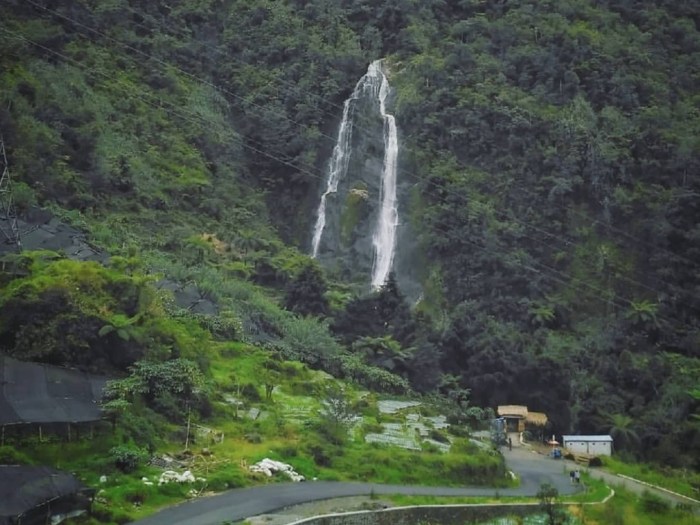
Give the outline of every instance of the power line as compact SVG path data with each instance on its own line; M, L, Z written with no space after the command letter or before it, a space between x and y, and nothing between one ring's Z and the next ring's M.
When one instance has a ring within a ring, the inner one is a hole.
M25 0L29 3L45 11L84 28L89 31L101 36L125 48L130 49L149 59L153 60L164 66L169 66L196 80L246 103L257 107L264 110L264 107L253 102L248 102L242 97L225 88L219 87L210 82L169 63L140 50L128 44L126 44L96 29L90 27L68 16L41 5L32 0ZM665 249L665 248L652 245L625 233L625 237L633 239L638 242L650 245L657 249L662 250L674 257L684 260L688 264L694 265L697 264L680 255ZM549 237L562 239L561 237L514 217L510 217L513 221L536 230ZM309 129L309 128L285 115L284 119L298 126L303 129ZM593 218L587 218L597 224L605 226L616 231L623 231L605 224ZM335 143L335 138L320 132L320 136ZM420 180L422 180L414 174L401 169L400 171ZM518 185L519 189L533 195L534 193ZM567 239L562 240L568 245L573 244L573 241ZM131 12L144 16L140 13L130 8ZM646 286L641 283L636 283L643 287ZM211 49L218 51L217 47ZM304 90L305 94L310 92Z
M21 252L21 239L13 193L8 161L3 137L0 134L0 231L5 238L6 243L14 245L17 250ZM5 227L1 224L6 221Z
M17 34L3 28L3 30L32 44L63 59L74 63L93 74L98 74L112 80L116 80L113 76L102 72L88 66L84 66L81 62L46 47ZM305 171L310 177L321 178L318 174L305 170L281 158L245 143L244 141L237 137L230 137L244 147L301 171ZM191 122L210 123L200 115L194 113L190 113L194 119L179 111L163 108L161 100L157 103L147 100L143 97L137 95L136 97L157 109L163 109L169 113ZM527 235L521 232L522 236L551 248L551 246L540 240ZM136 89L131 86L125 85L117 79L117 83L124 85L124 88L133 91ZM646 287L658 294L657 290ZM461 196L454 191L452 195ZM138 91L143 93L143 89ZM554 268L549 270L556 271Z
M121 46L134 51L149 59L153 60L164 66L169 66L196 80L224 93L228 94L237 99L242 100L244 104L249 104L264 110L264 107L253 102L248 102L238 95L225 88L219 87L210 82L169 63L122 42L96 29L90 27L68 16L41 5L31 0L25 0L30 4L56 16L73 23L105 38ZM654 245L627 233L622 230L591 217L585 217L574 209L574 213L597 224L619 233L629 239L664 252L695 267L696 263L663 247ZM568 245L574 244L574 242L551 233L512 216L510 219L524 226L529 227L551 238L557 238ZM304 129L309 128L285 115L284 119ZM335 143L335 138L323 133L319 133L322 137ZM421 180L416 174L400 169L401 172ZM531 195L537 195L518 184L519 189ZM131 12L144 17L143 13L128 8ZM305 90L301 91L318 98L322 98ZM227 56L228 59L232 59L251 65L239 59ZM220 52L217 48L208 46L216 52ZM635 282L640 286L645 287L644 283Z
M129 89L133 91L137 89L127 85L113 76L84 65L79 61L29 39L19 34L1 27L0 30L16 38L18 38L47 52L73 63L93 76L98 75L114 81L125 89ZM319 178L318 174L303 169L287 160L264 151L249 144L248 141L259 146L263 146L259 143L249 138L244 139L239 136L231 136L229 137L243 147L293 168L314 178ZM163 107L164 103L172 108L173 105L160 99L156 101L151 101L141 96L134 95L134 97L148 104L156 109L163 110L167 112L192 123L207 124L211 124L211 121L205 119L198 114L187 112L198 120L195 120L187 116L187 114L176 110ZM144 90L139 90L142 94Z
M339 111L342 111L343 105L327 99L317 94L302 88L297 84L272 75L268 75L268 85L276 82L287 86L290 90L306 94L317 100L334 108ZM138 11L130 6L126 6L126 9L133 14L137 15L145 20L150 20L153 24L165 29L172 30L174 34L181 36L190 36L185 29L176 28L172 24L168 24L158 20L152 14ZM217 47L213 46L207 46L207 48L228 61L232 61L244 66L255 67L257 66L234 55L225 53ZM151 31L153 27L143 23L138 22L132 19L129 23ZM335 118L339 115L325 109L319 108L325 114L331 117Z
M582 292L584 289L590 293L594 293L597 299L602 302L621 310L628 310L630 306L635 307L635 302L620 295L613 290L607 291L600 288L580 279L572 277L571 275L536 260L531 261L533 264L538 265L542 269L534 268L527 263L515 259L504 263L504 267L513 264L524 269L542 276L546 279L557 282L576 291ZM439 231L449 239L456 243L466 243L483 252L501 260L503 254L495 251L474 241L456 235L450 230L445 230L439 225L433 225L433 228ZM670 327L678 323L677 319L654 313L655 319L664 320L668 322ZM610 293L614 294L612 298L604 297Z
M122 47L130 50L165 67L169 67L200 83L226 94L240 101L247 106L253 106L263 111L268 109L255 102L247 100L243 97L231 91L224 87L219 86L211 82L170 63L143 51L127 43L121 41L63 14L36 3L32 0L24 0L28 3L45 11L85 29L110 41ZM304 130L308 130L309 127L285 115L284 119ZM335 138L329 135L319 131L320 136L335 143Z
M545 278L573 288L581 292L584 286L587 290L596 293L599 300L614 307L625 309L629 305L633 305L633 301L617 295L613 290L614 297L610 299L604 297L606 291L580 280L574 278L570 275L538 261L533 259L532 263L541 267L543 269L538 269L517 260L513 260L506 264L514 264L526 270L541 275ZM120 89L126 92L131 92L130 95L150 105L156 109L163 110L189 122L208 123L208 121L199 115L193 114L194 118L189 117L183 113L172 110L133 94L137 88L120 83ZM100 72L88 66L83 66L80 62L48 48L22 36L0 27L3 31L38 47L63 59L78 63L80 67L93 74L98 74L109 79L115 80L113 76ZM440 231L447 237L457 242L464 242L480 250L497 257L503 256L471 240L456 236L452 230L445 229L440 225L431 225L434 229ZM256 151L282 163L286 161L270 154L253 148ZM245 148L250 146L239 141ZM656 316L661 319L671 320L665 317ZM546 246L550 246L545 243L538 241ZM234 140L240 141L240 139L234 138ZM624 301L625 305L618 301Z
M303 168L287 160L255 147L236 137L230 137L243 146L257 153L272 159L293 168L314 178L322 179L323 175L317 174L315 168L307 166ZM572 244L569 240L548 232L529 223L507 215L503 212L498 210L493 210L498 214L509 220L548 236L561 242L568 246ZM115 79L110 75L95 70L95 69L84 66L78 61L47 48L20 35L5 29L5 31L16 36L34 45L58 56L66 60L79 64L81 68L90 70L108 78ZM644 284L634 280L625 276L617 276L623 279L655 293L659 295L661 292ZM539 239L534 238L522 233L524 237L551 248L551 246ZM170 113L185 119L193 121L180 112L172 110L165 110ZM449 190L444 191L461 199L466 199L465 195ZM146 101L143 97L137 97L155 107L162 109L162 101L157 105L151 102ZM210 123L201 116L190 112L194 117L204 123ZM259 146L264 147L263 145L252 140L248 139ZM162 61L158 62L163 66L169 65ZM484 202L477 199L473 199L478 202ZM429 180L424 178L418 180ZM212 85L203 81L207 85Z

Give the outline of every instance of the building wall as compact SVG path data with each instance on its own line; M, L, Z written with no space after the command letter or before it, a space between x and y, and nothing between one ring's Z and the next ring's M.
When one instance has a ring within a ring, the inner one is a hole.
M597 456L602 455L611 456L611 442L607 441L606 442L596 441L588 442L590 441L564 441L564 447L573 453L582 454L595 455Z
M417 523L429 523L435 525L462 525L469 523L484 521L500 517L513 516L522 516L539 512L539 504L484 504L482 505L457 505L406 507L386 509L379 511L365 511L352 513L328 515L305 519L293 523L292 525L413 525Z

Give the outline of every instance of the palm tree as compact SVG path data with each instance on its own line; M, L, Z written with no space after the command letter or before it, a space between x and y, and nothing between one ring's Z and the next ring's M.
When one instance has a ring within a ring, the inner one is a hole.
M605 425L608 429L608 431L617 447L621 449L630 449L639 445L640 441L639 435L633 428L634 422L633 418L625 414L616 413L605 415Z
M642 328L656 326L658 325L657 315L658 311L658 304L645 300L633 301L630 304L630 308L626 314L626 317L631 321L633 325L638 326Z
M120 338L125 341L135 340L138 341L140 334L139 328L136 325L143 315L139 313L132 317L128 317L122 314L115 314L109 319L108 323L101 328L98 333L101 338L113 332Z

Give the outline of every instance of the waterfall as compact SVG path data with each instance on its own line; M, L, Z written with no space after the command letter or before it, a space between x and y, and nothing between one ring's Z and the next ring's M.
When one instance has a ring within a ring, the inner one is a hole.
M315 224L312 242L312 257L317 257L320 243L326 221L326 203L328 195L337 192L338 184L347 169L350 153L350 141L352 133L352 120L349 118L351 101L356 99L357 85L351 96L344 102L343 113L336 143L333 149L332 156L329 165L326 191L322 194L317 213L317 219Z
M324 229L326 225L327 199L329 195L337 193L339 183L346 174L350 159L353 128L353 115L355 104L361 97L368 95L379 107L379 112L383 122L384 155L380 188L380 206L377 218L377 223L372 239L374 251L371 285L376 289L384 284L392 267L396 238L396 229L398 224L397 191L396 187L398 146L397 129L394 116L386 112L386 100L389 94L389 84L386 76L382 70L382 60L376 60L370 64L366 73L357 83L350 97L344 102L342 117L336 141L328 167L326 188L320 199L313 233L311 254L314 258L318 256Z
M352 115L352 106L368 88L372 89L377 83L377 76L371 64L368 71L357 83L350 97L344 102L342 117L336 141L329 164L326 189L320 200L312 241L312 257L317 257L323 232L326 222L326 202L329 195L337 192L339 183L347 171L351 150L351 142L353 126Z
M381 84L378 95L381 115L384 121L384 143L385 147L380 196L380 208L377 225L373 238L373 244L375 248L375 258L372 276L372 287L376 289L380 287L385 283L391 269L394 257L396 237L396 229L398 225L397 174L398 143L396 122L394 116L386 112L386 102L389 92L388 80L381 70L381 61L374 61L369 68L375 67L381 76Z

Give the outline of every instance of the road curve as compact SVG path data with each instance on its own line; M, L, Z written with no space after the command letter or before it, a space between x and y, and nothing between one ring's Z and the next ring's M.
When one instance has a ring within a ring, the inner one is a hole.
M521 480L519 488L499 489L484 487L438 487L387 485L372 483L361 483L318 481L299 483L277 483L249 488L235 489L212 496L190 501L164 509L155 514L135 522L138 525L219 525L224 522L236 522L256 515L273 512L282 508L307 502L340 497L376 494L393 494L451 496L489 496L497 494L504 496L535 496L542 483L549 483L555 486L561 494L573 493L577 488L571 485L561 463L523 449L515 449L504 453L509 468L518 474Z

